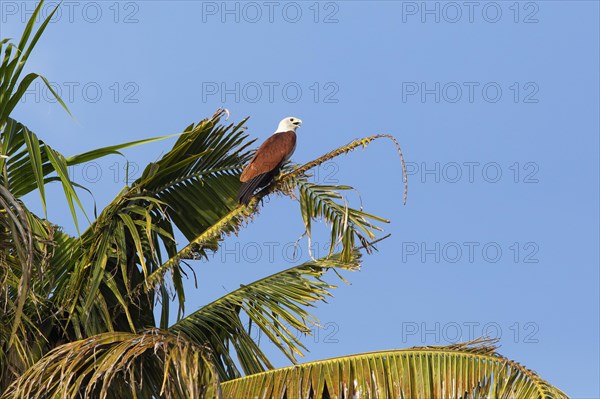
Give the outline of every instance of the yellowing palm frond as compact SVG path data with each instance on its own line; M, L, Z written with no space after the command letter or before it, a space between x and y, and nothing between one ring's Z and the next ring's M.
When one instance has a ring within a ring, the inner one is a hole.
M101 334L65 344L51 351L13 383L0 398L4 399L23 398L49 399L54 398L76 399L91 397L102 399L110 399L119 397L143 398L160 397L178 399L209 397L214 398L219 394L218 377L212 365L210 352L205 348L183 338L157 329L143 331L139 334L118 332Z
M275 398L348 399L353 398L468 399L567 399L567 395L542 379L534 372L498 354L492 340L478 340L449 346L421 347L399 350L368 353L325 360L269 371L222 383L223 397L227 399L250 398Z

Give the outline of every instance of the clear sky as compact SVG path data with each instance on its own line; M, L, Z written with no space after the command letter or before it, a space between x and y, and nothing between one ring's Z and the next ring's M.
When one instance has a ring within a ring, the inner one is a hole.
M501 337L501 353L526 365L575 398L599 398L599 387L599 7L596 1L478 2L390 1L290 2L112 1L86 2L66 1L32 56L29 69L43 74L56 83L77 121L72 120L37 82L13 115L66 156L114 143L176 132L226 106L235 121L249 115L249 134L263 141L285 115L304 119L294 160L300 164L362 135L392 133L402 145L410 172L408 205L403 208L399 160L391 143L379 142L321 167L314 179L321 183L349 184L359 189L365 210L391 219L385 230L393 235L378 246L380 252L365 258L363 271L347 276L353 285L340 283L333 299L314 310L324 328L305 340L309 360L375 350L423 345L444 345L485 335ZM297 202L275 196L267 201L259 217L236 237L228 238L212 262L194 263L200 288L189 285L187 313L237 287L308 259L304 238L295 257L292 246L303 231ZM76 181L92 189L101 208L124 186L124 160L118 156L73 170ZM0 36L18 38L35 3L1 0ZM173 143L162 143L126 151L127 159L139 165L155 159ZM57 206L50 209L49 218L74 230L58 186L49 192ZM279 367L290 363L266 346ZM28 203L37 208L37 197L27 197ZM92 201L81 193L91 214ZM318 245L325 245L324 236L317 236Z

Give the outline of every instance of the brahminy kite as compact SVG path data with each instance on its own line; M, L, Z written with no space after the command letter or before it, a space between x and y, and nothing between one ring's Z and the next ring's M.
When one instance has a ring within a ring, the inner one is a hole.
M269 185L278 174L284 163L289 160L296 147L296 130L302 123L301 119L294 117L285 117L279 124L277 129L258 149L253 157L243 171L240 177L242 183L237 198L240 203L247 205L250 201L256 191Z

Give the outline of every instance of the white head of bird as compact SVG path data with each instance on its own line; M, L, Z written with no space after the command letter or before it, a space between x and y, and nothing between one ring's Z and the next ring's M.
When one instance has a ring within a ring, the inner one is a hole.
M297 128L301 126L302 122L299 118L295 117L287 117L282 120L281 120L275 133L291 131L295 132Z

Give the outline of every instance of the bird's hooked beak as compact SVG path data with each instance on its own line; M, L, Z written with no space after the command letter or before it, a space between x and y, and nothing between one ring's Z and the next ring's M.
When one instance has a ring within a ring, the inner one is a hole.
M302 123L302 120L298 119L294 122L293 123L294 125L298 127L301 127Z

